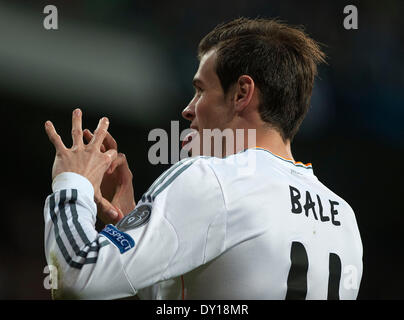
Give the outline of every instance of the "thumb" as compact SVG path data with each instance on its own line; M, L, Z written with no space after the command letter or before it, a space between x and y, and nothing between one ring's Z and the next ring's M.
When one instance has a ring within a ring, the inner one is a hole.
M107 199L103 198L102 198L100 202L99 201L97 207L98 211L98 213L97 211L98 216L104 224L116 224L123 216L122 212L119 212L116 207L111 204Z

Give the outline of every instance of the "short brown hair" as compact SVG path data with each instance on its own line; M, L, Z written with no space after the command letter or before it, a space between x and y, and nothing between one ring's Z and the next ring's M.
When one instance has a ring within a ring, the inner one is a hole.
M257 19L239 18L217 26L200 41L198 48L198 59L212 49L217 49L216 72L220 80L224 93L227 93L231 85L235 83L241 75L250 75L261 93L259 111L262 120L277 129L285 141L288 139L293 140L309 108L314 80L317 73L317 64L325 61L325 55L316 42L305 34L300 27L292 27L273 19Z

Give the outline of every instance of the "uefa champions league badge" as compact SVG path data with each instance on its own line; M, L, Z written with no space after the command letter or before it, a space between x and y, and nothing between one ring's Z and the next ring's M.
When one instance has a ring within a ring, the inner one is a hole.
M149 220L151 215L151 212L152 208L150 204L142 204L138 206L131 212L117 223L116 228L122 231L126 231L141 227L142 226L146 224Z

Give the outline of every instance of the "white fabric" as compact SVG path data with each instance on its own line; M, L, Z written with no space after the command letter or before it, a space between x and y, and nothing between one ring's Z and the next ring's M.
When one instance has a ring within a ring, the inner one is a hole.
M62 284L81 298L117 298L137 294L144 299L181 299L182 295L187 299L285 299L288 288L287 282L291 266L291 242L298 242L303 245L308 257L307 286L306 299L327 299L329 276L329 253L337 255L341 262L339 293L340 299L355 299L358 293L362 272L362 244L354 213L347 203L327 188L316 178L311 167L285 160L263 149L250 149L223 159L202 157L185 159L171 168L156 181L138 204L137 208L147 204L151 206L150 220L142 226L124 231L135 240L135 247L122 254L112 242L105 246L106 237L97 233L94 228L96 208L92 200L93 191L82 181L86 178L76 175L57 177L54 182L57 188L56 192L48 197L45 206L45 242L46 254L49 264L57 264L60 271ZM87 248L80 236L78 223L94 245L100 248L86 257L97 257L96 262L77 255L70 242L68 232L63 228L62 210L66 214L71 234L83 251ZM68 264L56 240L55 217L60 237L72 259L79 263L88 262L79 269ZM298 193L292 193L291 188L300 192L301 213L292 213L292 207L300 207L290 199ZM74 209L70 203L73 185L78 195L75 207L79 218L74 221ZM59 206L60 195L66 188L67 200ZM322 213L325 221L321 221L317 195L321 199ZM305 210L314 201L314 209ZM307 191L312 201L307 202ZM332 205L335 212L331 216Z

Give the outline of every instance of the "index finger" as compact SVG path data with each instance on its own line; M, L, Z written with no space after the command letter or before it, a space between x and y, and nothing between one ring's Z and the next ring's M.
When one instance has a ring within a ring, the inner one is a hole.
M100 120L96 130L95 129L93 137L89 144L96 146L98 148L100 148L105 137L106 136L109 125L109 121L107 117L104 117L100 119Z
M86 143L90 143L93 137L93 135L90 130L86 129L83 131L83 135L85 139L88 142ZM105 146L104 145L103 143L100 148L100 150L103 154L106 150L107 151Z
M108 131L103 142L107 150L112 149L118 150L117 149L117 144L115 140L109 132Z
M104 152L107 150L112 149L118 150L117 149L117 144L115 140L109 132L107 132L107 133L104 140L102 145L101 146L101 151ZM88 143L92 140L93 136L93 135L90 130L86 129L83 132L84 137Z

